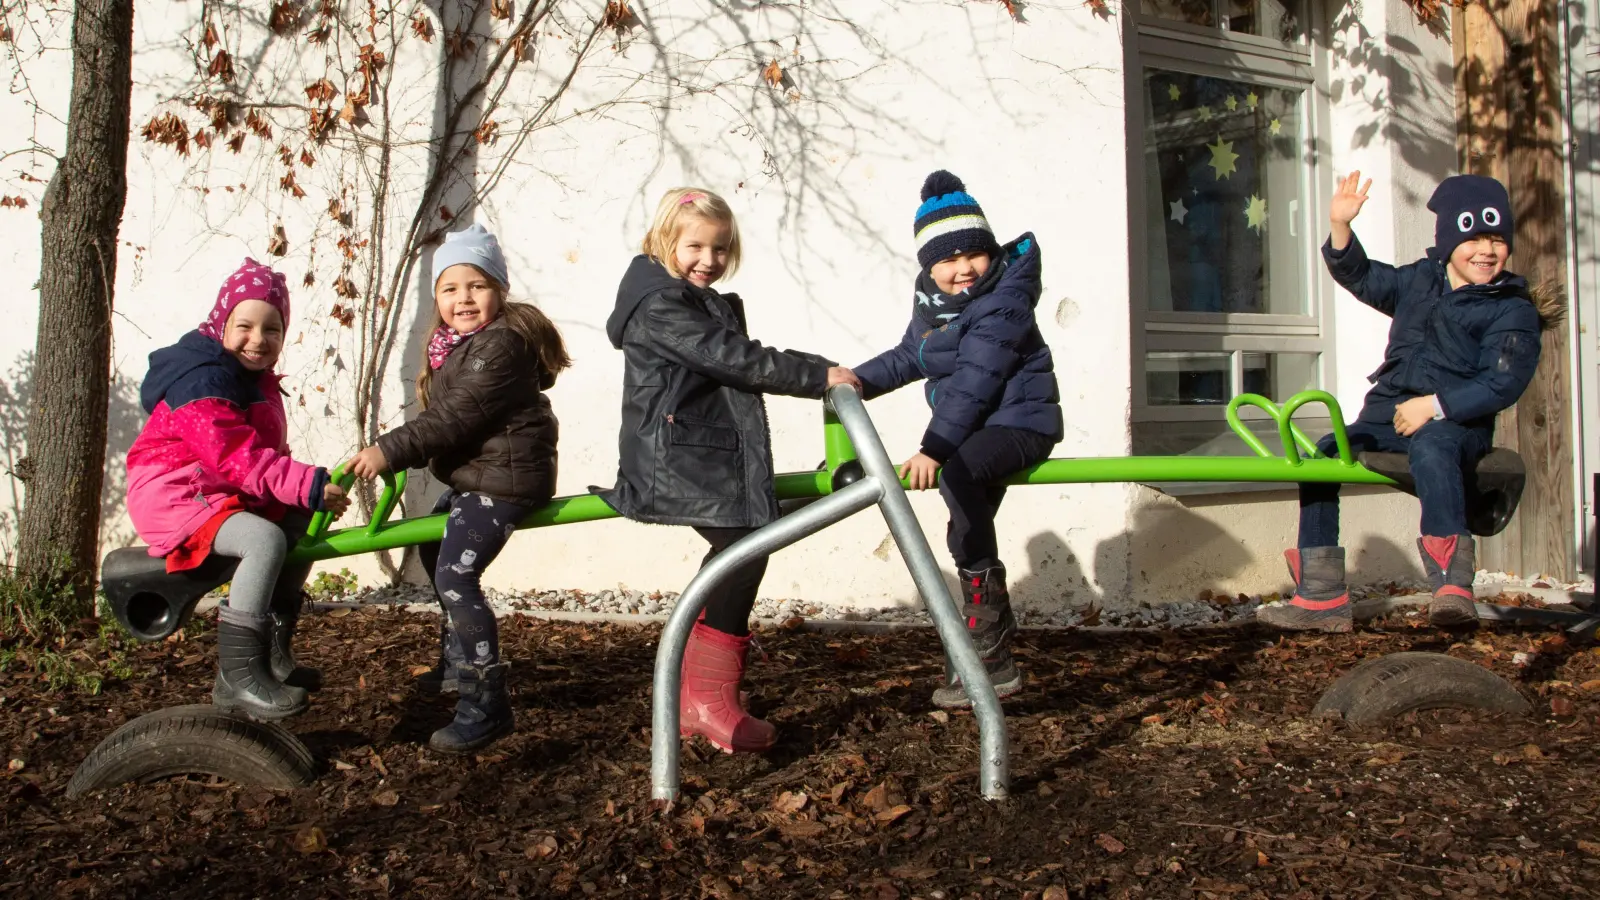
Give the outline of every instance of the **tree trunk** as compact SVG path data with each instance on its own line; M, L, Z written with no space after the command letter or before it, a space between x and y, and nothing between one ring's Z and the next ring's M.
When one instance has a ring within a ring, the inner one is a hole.
M126 197L126 161L129 136L133 10L131 0L79 0L75 5L72 39L73 74L65 153L43 197L40 301L33 388L27 420L27 458L20 467L26 480L26 498L19 529L19 574L27 579L72 580L79 602L91 597L95 577L105 450L110 359L110 324L120 222Z

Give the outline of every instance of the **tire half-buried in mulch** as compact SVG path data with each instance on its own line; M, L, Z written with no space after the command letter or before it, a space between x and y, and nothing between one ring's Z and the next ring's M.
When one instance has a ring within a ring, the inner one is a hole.
M1337 714L1350 724L1366 726L1382 723L1405 713L1424 709L1451 708L1479 709L1524 717L1532 711L1529 703L1510 683L1484 668L1467 661L1435 653L1401 651L1364 662L1335 682L1324 694L1312 711L1313 717Z
M200 704L166 708L140 717L120 727L93 749L77 770L64 791L70 799L92 791L131 782L146 783L179 775L213 775L239 784L284 789L304 787L314 781L316 766L311 753L300 741L279 725L253 721L209 705Z

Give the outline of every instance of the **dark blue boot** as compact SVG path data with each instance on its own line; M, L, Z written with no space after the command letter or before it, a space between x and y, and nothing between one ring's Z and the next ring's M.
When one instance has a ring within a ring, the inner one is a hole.
M483 748L513 729L514 721L505 683L508 666L502 663L483 667L464 665L458 668L459 697L453 722L432 734L429 746L436 751L455 754L471 752Z

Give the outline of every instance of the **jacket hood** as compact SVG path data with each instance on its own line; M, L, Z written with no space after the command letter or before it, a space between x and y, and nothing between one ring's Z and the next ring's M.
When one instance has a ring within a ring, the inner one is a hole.
M141 386L141 405L147 414L152 413L179 382L190 382L192 376L205 376L205 380L250 381L250 373L219 342L196 331L191 331L183 336L178 343L155 351L149 357L149 370Z
M1031 305L1036 308L1042 293L1041 268L1041 256L1038 244L1032 232L1027 232L1002 247L1002 253L1007 263L1007 268L1001 279L1002 284L1022 284L1031 296Z
M691 287L687 281L671 276L663 265L647 255L641 253L633 259L618 288L616 305L606 324L606 334L615 348L621 349L626 327L643 300L655 293L669 289L687 289Z

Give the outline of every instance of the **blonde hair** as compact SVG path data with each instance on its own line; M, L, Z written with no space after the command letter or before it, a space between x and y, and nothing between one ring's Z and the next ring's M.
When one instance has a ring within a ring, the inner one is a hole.
M675 256L676 244L683 229L685 219L692 217L716 223L726 224L730 232L727 266L723 277L731 276L738 268L741 252L740 234L733 212L724 199L715 193L699 187L682 187L669 190L660 200L651 226L642 243L642 251L662 265L674 278L684 278L684 273L679 270Z
M497 319L504 318L508 327L520 336L535 354L540 370L540 389L547 390L553 386L558 374L571 366L572 362L559 329L543 312L533 305L509 300L506 289L489 279L502 306ZM428 342L424 341L422 349L422 364L415 381L416 395L423 410L429 407L429 392L434 371L428 356ZM433 320L427 332L430 336L446 324L435 305Z

